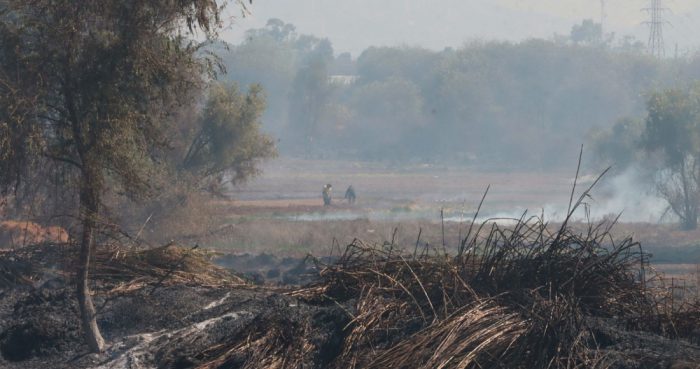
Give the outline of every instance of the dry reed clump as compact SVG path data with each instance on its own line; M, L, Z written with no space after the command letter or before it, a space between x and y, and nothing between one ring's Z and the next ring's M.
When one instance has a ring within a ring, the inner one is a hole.
M350 317L337 332L340 341L331 355L315 345L313 321L291 321L287 315L261 318L246 331L203 353L209 358L201 368L338 368L604 368L613 367L619 358L603 349L611 339L598 329L600 324L625 326L630 320L647 321L660 315L654 293L640 278L643 255L640 245L629 238L615 243L610 235L611 223L604 223L576 232L565 223L554 230L538 218L529 218L505 228L491 222L469 231L455 255L429 248L406 250L391 244L369 245L357 240L348 246L338 261L321 267L318 283L286 293L313 307L337 307ZM645 329L651 334L663 333L656 324L637 324L636 329ZM322 365L315 358L320 356L327 358Z
M320 265L318 283L286 293L312 306L341 308L350 318L339 332L341 341L330 359L321 365L311 359L315 349L311 344L310 323L292 324L286 321L267 320L258 324L245 336L234 337L225 344L227 350L214 353L206 369L232 367L255 368L267 367L352 369L357 368L611 368L628 359L624 353L605 349L626 336L610 336L616 329L646 331L649 336L670 335L665 327L680 322L676 312L661 314L655 290L647 285L644 270L646 257L638 243L629 238L616 242L610 233L615 221L608 221L575 231L567 222L588 192L573 207L564 223L554 229L538 217L518 219L514 226L501 227L496 223L472 224L456 253L430 248L401 249L392 243L370 245L355 239L332 265ZM677 329L674 338L684 336ZM669 323L659 323L662 319L673 320Z
M90 273L90 277L98 282L97 289L106 288L109 293L127 292L148 286L182 284L196 286L223 287L242 286L247 284L243 279L212 263L206 252L195 248L189 248L173 244L169 244L164 246L146 249L129 248L122 245L102 245L95 250ZM45 270L69 279L75 269L73 265L78 248L70 244L41 244L0 252L0 284L29 285L37 283L46 278Z
M368 246L358 241L350 245L338 263L327 267L321 273L324 282L295 294L304 298L352 305L353 320L348 326L343 351L336 361L337 368L383 368L390 364L394 368L464 368L493 367L530 368L589 367L598 361L594 334L586 326L589 317L606 318L647 315L654 312L653 301L648 298L634 271L639 265L640 248L630 238L617 245L601 246L608 229L591 228L587 234L575 234L566 227L550 234L542 221L530 219L511 229L503 229L494 223L485 237L474 237L464 242L457 256L450 256L426 250L421 254L408 254L389 245L381 247Z
M173 244L169 244L164 246L141 250L128 250L118 247L111 250L105 249L96 252L92 272L93 278L112 284L117 283L119 285L109 292L116 292L135 289L148 285L162 285L183 284L212 287L221 286L242 286L246 284L243 279L232 274L225 269L217 266L210 262L205 252L194 248L187 248Z
M196 369L239 368L251 369L256 368L283 369L297 367L299 363L314 362L318 349L310 339L311 333L311 327L304 321L290 317L285 314L273 311L256 318L248 328L239 334L239 339L232 345L217 345L201 353L201 356L213 358L197 366Z
M607 367L610 363L599 348L593 322L601 319L624 323L625 319L658 316L657 306L651 292L639 277L643 253L639 244L628 238L616 243L609 234L614 221L590 226L583 232L575 232L565 222L553 232L541 218L519 219L514 227L504 228L495 223L485 223L478 229L471 228L454 256L434 249L406 251L389 244L367 245L358 240L349 245L338 262L323 268L320 273L321 283L289 294L313 303L330 303L344 306L353 319L346 327L342 351L334 361L334 368L576 368ZM658 332L653 325L638 327Z

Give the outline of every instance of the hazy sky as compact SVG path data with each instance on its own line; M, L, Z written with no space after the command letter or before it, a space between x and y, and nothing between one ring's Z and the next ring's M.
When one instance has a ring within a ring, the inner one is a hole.
M400 45L421 46L438 50L447 46L458 47L466 41L477 39L520 40L528 38L549 38L554 34L568 34L572 26L584 19L590 18L599 21L601 17L601 0L344 0L254 0L250 8L251 14L244 18L238 18L224 37L233 42L239 41L245 29L263 27L268 18L278 18L295 25L300 32L329 38L337 51L351 51L355 56L369 45ZM665 0L665 6L670 9L665 16L672 25L664 28L668 54L672 54L677 42L681 52L700 46L700 0ZM606 0L606 31L618 34L632 34L646 43L648 28L643 23L649 15L641 11L651 0Z

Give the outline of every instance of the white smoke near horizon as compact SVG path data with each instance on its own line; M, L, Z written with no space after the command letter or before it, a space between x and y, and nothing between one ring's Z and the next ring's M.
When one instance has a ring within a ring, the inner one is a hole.
M607 219L613 219L620 215L619 221L630 223L662 223L676 221L667 210L667 202L657 195L654 185L652 170L633 166L616 173L608 173L590 192L590 196L584 199L584 204L578 207L572 218L574 221L595 222ZM397 222L415 220L455 222L470 222L475 217L474 210L464 210L464 204L458 209L453 205L459 196L449 193L449 190L436 189L427 196L428 200L413 206L401 206L391 203L366 207L330 209L289 215L285 214L281 218L298 221L316 221L320 220L343 221L362 219L373 221L393 221ZM548 222L562 222L568 213L568 198L558 197L557 203L549 202L535 207L518 204L519 200L514 198L508 206L498 205L499 209L492 210L488 195L483 207L475 219L479 224L487 221L505 224L511 223L525 214L526 219L534 216L541 217ZM598 175L579 176L574 201L594 182ZM491 190L498 191L498 185L494 185ZM445 211L441 219L441 210L444 206ZM527 194L527 188L522 191Z
M604 178L601 184L601 196L596 196L596 188L593 192L593 199L590 210L593 218L600 218L612 214L621 214L620 221L627 222L637 222L658 223L672 220L667 213L668 203L658 195L649 171L637 166L631 166L620 173L609 178Z
M605 177L589 192L590 196L585 198L582 205L577 208L572 217L573 221L599 221L605 219L614 219L619 215L619 222L636 223L661 223L674 221L672 214L667 211L668 205L666 201L657 195L649 171L632 165L618 174ZM545 221L554 222L564 221L568 213L568 203L564 204L546 204L538 209L526 209L520 206L505 212L498 212L477 217L477 222L493 221L501 223L507 223L513 219L518 219L526 213L526 218L533 216L542 217ZM581 193L591 185L598 176L586 176L580 178L573 201L577 200ZM459 221L459 219L452 217L447 221Z

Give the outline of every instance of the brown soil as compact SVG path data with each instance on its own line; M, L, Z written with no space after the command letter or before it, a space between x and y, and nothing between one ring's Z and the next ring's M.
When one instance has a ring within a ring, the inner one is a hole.
M45 227L30 221L22 221L9 220L0 222L0 248L16 247L47 242L54 243L63 243L68 242L69 237L67 232L62 227L51 226Z

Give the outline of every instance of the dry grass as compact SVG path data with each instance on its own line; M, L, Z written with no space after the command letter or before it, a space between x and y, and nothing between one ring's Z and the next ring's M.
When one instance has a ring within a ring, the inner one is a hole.
M249 328L241 333L240 338L232 345L217 345L202 353L201 356L208 356L213 358L196 367L196 369L209 369L228 368L255 369L259 368L274 369L284 369L298 367L299 363L312 362L315 354L313 345L310 341L311 332L309 326L272 311L256 318Z
M462 368L495 367L529 368L590 367L598 360L591 334L585 327L589 317L648 316L656 314L654 302L647 298L633 271L638 264L639 248L631 239L609 248L601 246L607 230L594 228L584 235L571 233L567 227L550 235L544 223L523 223L511 230L493 225L485 237L479 236L465 242L463 252L455 257L445 256L438 250L424 249L412 254L388 244L378 248L357 242L349 247L338 264L327 267L320 275L325 279L320 285L294 293L309 299L326 299L340 303L355 301L355 314L345 341L344 350L336 362L339 368L382 368L391 363L393 368Z
M113 293L124 290L131 290L148 285L161 285L184 284L196 286L225 286L232 287L246 285L245 281L222 268L215 266L210 262L206 253L197 249L171 244L151 249L126 251L121 248L100 251L95 256L92 273L93 278L112 284L118 284L108 292Z
M442 247L442 226L439 221L425 221L409 220L398 223L394 221L380 221L363 219L349 220L334 220L300 221L263 217L249 216L238 218L214 232L191 240L223 252L265 252L283 256L299 257L309 253L316 255L328 255L331 251L331 244L349 245L355 238L360 238L369 243L379 243L394 238L396 244L405 245L414 245L420 233L420 244ZM643 240L644 249L653 254L652 263L676 264L680 263L693 265L700 262L700 233L695 239L692 233L676 232L672 226L665 225L617 223L610 235L619 241L630 235L639 240ZM466 220L461 224L453 222L445 223L445 243L448 250L455 251L459 245L459 241L470 225L470 220ZM585 231L587 224L575 223L569 226L581 231ZM554 231L562 224L550 223L549 228Z
M342 253L338 261L321 269L319 283L287 293L311 304L342 306L352 319L344 330L342 350L327 367L341 369L371 368L614 368L614 358L608 358L596 340L595 322L604 321L671 337L684 337L699 322L700 308L688 305L663 311L658 303L664 292L642 277L647 266L640 245L628 237L616 242L610 234L614 221L591 225L583 229L571 227L567 222L557 226L547 224L538 218L522 219L512 226L502 227L493 223L467 229L455 253L417 243L414 247L400 248L395 241L372 245L355 239ZM245 368L259 368L262 361L271 367L305 368L307 328L292 327L297 339L284 341L281 327L270 326L266 321L254 332L219 349L206 368L223 368L233 353L241 361L242 349L251 360L243 359Z
M110 294L125 292L143 288L177 284L182 284L194 286L227 287L246 286L245 281L211 262L209 253L195 248L189 248L172 244L148 249L137 249L114 245L98 247L94 254L90 272L90 277L97 282L97 289ZM78 250L73 244L40 244L3 252L0 256L0 283L31 285L41 280L45 271L50 270L67 278L71 277L75 269L74 264Z

